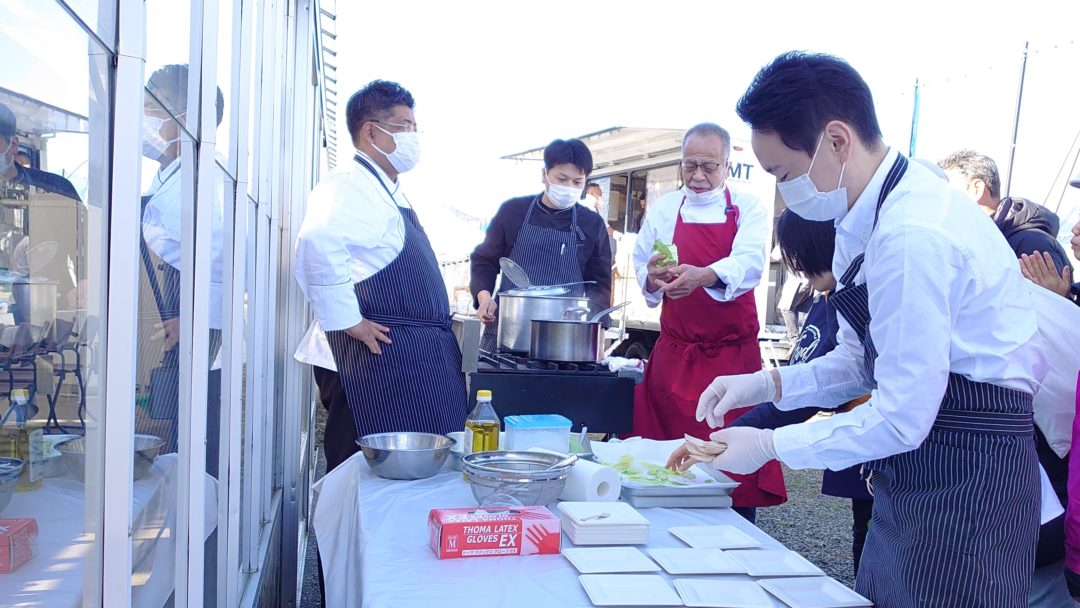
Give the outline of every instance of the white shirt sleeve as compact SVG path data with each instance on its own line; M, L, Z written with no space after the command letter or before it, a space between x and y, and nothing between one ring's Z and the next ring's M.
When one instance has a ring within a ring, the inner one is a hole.
M871 331L878 354L874 372L879 386L866 404L823 421L780 428L774 432L774 443L780 459L791 468L827 468L836 470L917 448L929 433L938 412L950 370L950 344L954 320L965 292L973 289L977 279L961 250L939 232L921 227L906 226L885 237L867 258L865 269L868 283Z
M782 399L774 403L778 409L787 411L809 406L834 407L866 394L873 387L872 379L867 377L865 372L863 347L854 331L841 315L837 315L838 325L837 347L825 355L805 363L777 368L781 378Z
M635 269L635 276L647 304L650 308L654 308L662 302L664 293L659 290L651 292L647 289L648 275L647 264L653 254L652 247L657 237L657 229L656 224L659 213L659 205L654 203L654 209L647 213L637 235L633 256L633 262Z
M739 208L738 226L730 255L709 265L723 283L721 287L704 289L713 299L720 301L730 301L754 289L761 281L766 261L765 245L769 232L767 211L756 197L743 194L737 197L735 203Z

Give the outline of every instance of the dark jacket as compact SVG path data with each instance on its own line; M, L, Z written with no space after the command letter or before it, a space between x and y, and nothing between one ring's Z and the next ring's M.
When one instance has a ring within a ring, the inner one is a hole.
M825 295L817 295L799 337L798 344L790 359L789 364L804 363L825 355L836 347L838 326L836 309L831 305ZM790 411L781 410L771 403L763 403L741 416L729 426L743 426L765 429L773 429L804 422L816 414L829 408L806 407ZM859 472L859 465L839 471L826 470L823 475L822 492L826 495L865 500L872 499Z
M24 167L16 164L16 176L12 179L12 183L22 184L38 188L46 192L60 195L76 201L82 201L70 181L59 175L37 169Z
M571 230L571 210L553 211L538 202L538 194L510 199L502 204L488 227L484 241L477 246L470 256L470 289L476 306L476 296L481 291L495 292L496 279L500 271L499 258L510 256L530 205L534 205L530 220L530 225L567 232ZM581 232L578 249L578 259L583 280L597 282L584 288L594 312L610 307L611 299L611 276L612 258L606 224L598 214L582 205L576 205L577 223Z
M1013 197L1002 200L993 218L1018 258L1023 254L1032 254L1038 252L1045 252L1050 254L1054 260L1056 269L1059 275L1065 266L1071 267L1066 251L1057 238L1060 227L1060 221L1057 215L1045 207L1026 199Z

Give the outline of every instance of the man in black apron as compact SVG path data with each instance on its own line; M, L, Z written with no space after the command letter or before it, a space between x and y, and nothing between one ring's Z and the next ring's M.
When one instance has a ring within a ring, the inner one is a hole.
M499 259L507 256L521 267L533 285L554 285L571 284L567 295L587 295L591 310L596 311L609 307L611 300L611 251L605 222L596 212L579 204L586 181L593 168L592 156L586 145L578 139L554 141L545 148L542 178L546 190L542 194L513 198L503 203L488 227L484 241L471 254L471 289L479 317L486 325L481 347L485 350L494 351L497 313L495 286L500 270ZM505 275L500 282L499 292L517 288Z
M399 189L398 176L414 167L420 157L412 95L396 83L375 80L352 96L347 106L347 124L357 151L348 168L322 182L310 195L305 219L298 236L296 276L330 345L340 387L324 386L328 374L315 376L325 403L329 400L327 428L352 428L356 433L327 433L328 470L356 451L355 438L374 433L411 431L444 434L463 429L467 408L460 350L450 326L449 300L435 254L413 208Z
M823 358L764 374L718 377L700 399L698 416L715 419L731 408L771 400L782 410L828 402L835 405L872 390L868 403L826 420L771 430L729 428L711 435L728 448L713 464L725 470L744 473L775 457L793 468L844 468L862 463L871 476L875 504L855 589L879 606L1013 607L1027 605L1040 517L1040 476L1033 437L1032 396L1048 369L1044 353L1034 342L1037 324L1029 296L1011 251L994 223L942 180L882 142L869 87L846 62L831 56L789 52L760 71L736 109L753 130L752 145L764 169L775 176L788 209L810 220L838 222L833 274L840 278L832 300L839 314L839 346Z

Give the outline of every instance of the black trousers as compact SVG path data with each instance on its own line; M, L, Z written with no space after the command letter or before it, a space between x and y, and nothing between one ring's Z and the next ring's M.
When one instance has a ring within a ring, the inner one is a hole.
M323 445L327 463L326 469L327 473L346 460L360 449L356 442L355 424L348 405L347 397L337 372L313 365L313 371L321 402L328 412ZM324 580L321 555L317 555L321 606L326 606L325 599Z
M873 499L852 499L853 534L852 549L854 571L857 577L861 555L870 524L873 507Z
M354 454L359 451L356 441L355 423L349 407L346 394L337 372L314 366L313 370L320 401L327 411L328 415L323 444L327 463L326 472L330 471Z

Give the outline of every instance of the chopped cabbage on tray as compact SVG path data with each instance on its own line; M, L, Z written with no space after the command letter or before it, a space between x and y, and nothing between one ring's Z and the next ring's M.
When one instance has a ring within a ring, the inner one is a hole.
M624 455L615 463L601 463L617 470L625 481L654 485L677 486L688 486L690 481L697 481L697 477L692 471L680 472L668 469L663 466L647 462L637 461L630 455ZM704 483L712 483L713 479L706 479Z

